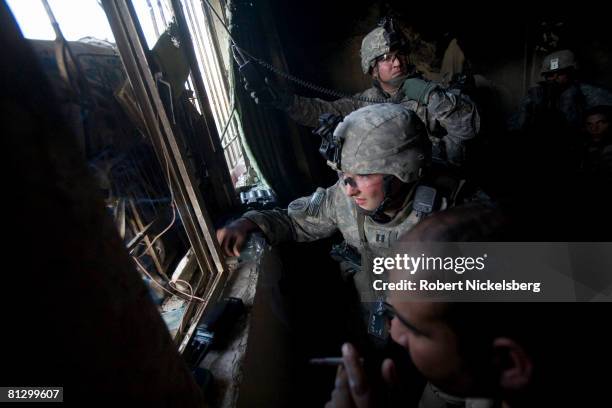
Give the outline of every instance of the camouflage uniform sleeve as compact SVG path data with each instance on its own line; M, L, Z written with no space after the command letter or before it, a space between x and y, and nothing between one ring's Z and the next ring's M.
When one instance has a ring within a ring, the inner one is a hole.
M280 209L261 211L249 211L242 216L257 224L272 245L288 241L307 242L329 237L337 230L337 226L334 202L334 195L338 193L338 184L327 189L319 188L310 196L299 198L290 203L287 209Z
M327 101L317 98L310 98L294 95L293 103L287 110L288 115L299 124L310 127L317 127L319 117L325 113L332 113L337 115L346 116L351 112L364 106L367 104L348 98L343 98L333 101ZM360 93L355 96L360 96Z
M430 94L427 109L427 118L430 123L436 121L445 129L447 134L442 138L445 144L447 157L450 162L458 165L463 162L465 153L465 142L475 137L480 128L480 117L475 105L467 96L452 93L437 89Z
M612 106L612 94L609 90L591 85L585 84L581 84L580 89L584 97L586 102L587 108L591 108L597 106L603 105L608 106Z

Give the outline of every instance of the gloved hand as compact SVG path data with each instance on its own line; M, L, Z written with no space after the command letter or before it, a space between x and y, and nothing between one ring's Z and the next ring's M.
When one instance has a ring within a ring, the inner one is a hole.
M263 84L260 83L258 87L256 84L249 84L245 78L244 82L244 86L247 91L255 102L257 104L261 106L275 108L281 110L286 110L290 108L293 103L293 94L279 88L271 83L271 81L266 77Z
M427 105L429 101L429 97L432 91L433 91L439 86L433 82L428 81L423 79L419 77L410 77L404 81L401 90L405 98L419 102L421 104Z

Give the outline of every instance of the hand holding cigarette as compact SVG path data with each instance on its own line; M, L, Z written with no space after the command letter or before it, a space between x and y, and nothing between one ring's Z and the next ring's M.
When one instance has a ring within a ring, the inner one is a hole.
M363 360L359 355L355 348L349 343L345 343L342 347L342 358L333 358L313 359L318 360L318 364L338 364L338 370L335 382L335 387L332 393L330 401L326 404L325 408L338 408L354 406L358 408L368 408L373 406L371 397L370 388L365 376L365 371L363 367Z

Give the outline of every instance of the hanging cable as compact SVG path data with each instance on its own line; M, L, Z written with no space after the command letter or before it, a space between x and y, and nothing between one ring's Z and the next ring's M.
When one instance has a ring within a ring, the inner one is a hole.
M164 291L173 296L185 297L190 301L194 300L200 302L205 303L204 299L185 292L180 290L176 287L175 282L169 281L168 284L174 291L174 292L168 289L163 285L156 281L152 276L140 262L137 257L132 256L132 258L135 262L137 266L153 283L159 287Z
M264 68L272 72L277 75L286 79L303 87L314 91L323 94L337 98L342 98L351 99L359 102L372 103L383 103L392 102L391 98L374 98L358 97L317 85L311 82L300 79L275 67L267 62L254 56L238 45L224 21L219 15L212 5L209 0L203 0L217 18L224 29L225 29L232 44L233 57L240 66L240 62L236 58L236 54L234 50L238 52L245 63L249 61L244 56L248 57Z
M170 203L172 210L172 217L171 221L168 226L157 235L154 238L148 245L143 252L139 256L139 258L145 255L153 246L157 240L169 230L171 229L174 224L176 220L176 211L174 197L174 193L172 187L172 181L170 175L169 162L169 158L165 154L166 163L166 167L168 182L168 187L170 192L171 198Z

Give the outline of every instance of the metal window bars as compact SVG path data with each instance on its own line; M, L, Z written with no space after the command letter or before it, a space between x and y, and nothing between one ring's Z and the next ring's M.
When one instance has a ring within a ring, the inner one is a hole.
M187 156L183 146L178 141L174 130L165 110L152 72L148 62L137 18L131 4L123 0L109 0L101 3L107 15L125 70L144 120L145 127L158 159L167 172L168 184L173 193L173 198L201 274L200 278L194 285L193 294L205 301L196 307L191 303L191 310L185 312L191 315L190 326L182 338L176 338L180 342L179 353L184 349L195 329L195 324L220 295L227 277L227 267L216 240L214 228L203 200L199 191L196 187L195 178L186 162ZM192 76L196 91L201 91L201 77L192 69ZM198 92L198 101L202 103L203 92ZM189 53L189 44L185 44Z
M248 173L250 165L241 142L241 138L243 130L232 99L229 77L231 72L227 69L231 63L229 41L225 31L218 28L219 23L212 14L209 7L217 6L222 7L219 1L209 5L199 0L183 0L177 1L171 0L159 1L146 0L146 7L149 15L139 14L140 19L149 19L157 38L160 34L160 30L168 28L170 21L164 17L169 14L180 20L180 25L187 28L194 50L194 61L200 76L203 80L203 88L206 92L206 99L215 123L220 139L224 157L229 169L234 175L235 182L241 174ZM198 90L191 74L187 81L187 85L190 90ZM195 106L201 114L202 109L196 100Z
M229 75L229 67L225 65L231 63L229 57L229 42L222 30L220 36L215 28L215 21L207 5L199 0L171 0L175 13L179 19L178 7L184 10L183 17L194 45L194 53L201 76L204 80L204 85L212 111L226 161L230 170L235 169L239 164L241 160L245 160L245 170L249 165L241 143L242 129L230 92Z

